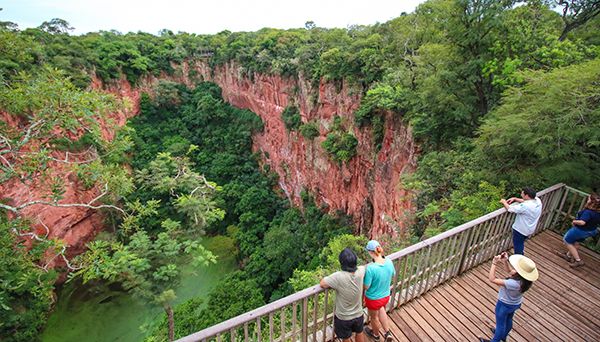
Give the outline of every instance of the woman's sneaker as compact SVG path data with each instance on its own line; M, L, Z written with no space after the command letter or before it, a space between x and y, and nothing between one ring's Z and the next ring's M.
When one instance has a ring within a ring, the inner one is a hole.
M564 252L556 251L556 255L560 256L562 258L568 262L571 263L575 261L573 257L567 252Z
M576 260L572 262L568 265L572 268L577 268L585 265L585 263L581 260Z
M393 341L393 336L391 332L391 331L388 330L385 334L384 336L384 340L385 342L389 342Z
M365 334L366 334L371 338L376 341L378 341L380 340L380 336L379 335L375 335L373 331L370 327L366 326L365 326L364 330Z

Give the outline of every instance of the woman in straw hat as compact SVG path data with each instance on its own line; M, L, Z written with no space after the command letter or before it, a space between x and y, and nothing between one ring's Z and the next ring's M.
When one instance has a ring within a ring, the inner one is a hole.
M506 251L500 255L494 257L489 274L489 281L500 286L497 303L495 308L496 326L493 331L494 335L491 341L494 342L505 341L512 327L513 319L515 312L520 308L523 298L523 294L530 288L532 284L538 277L538 271L534 262L530 259L522 255L516 254L508 257ZM501 262L510 274L510 278L504 279L496 278L496 265ZM480 337L480 342L488 342L490 341Z

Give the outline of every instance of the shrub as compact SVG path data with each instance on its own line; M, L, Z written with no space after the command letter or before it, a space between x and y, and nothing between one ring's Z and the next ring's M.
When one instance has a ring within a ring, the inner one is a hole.
M281 115L281 116L286 128L290 131L297 130L300 126L302 124L300 115L299 110L296 106L288 105L284 110Z
M348 132L344 133L334 131L334 132L328 134L326 140L322 142L322 147L329 153L332 159L340 163L349 161L351 159L356 155L356 148L358 144L357 140L353 134Z
M309 140L311 140L319 136L320 133L316 122L307 122L309 123L302 124L299 129L302 136Z

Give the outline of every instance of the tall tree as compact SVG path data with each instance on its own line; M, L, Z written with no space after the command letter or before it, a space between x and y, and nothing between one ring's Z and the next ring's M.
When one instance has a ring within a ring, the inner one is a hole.
M572 30L583 25L590 20L600 14L600 1L594 0L557 0L554 1L555 5L561 8L563 23L564 21L564 28L558 40L563 41Z
M215 262L214 256L200 244L200 239L204 232L204 227L223 218L224 212L216 207L213 197L220 188L191 169L191 163L187 157L174 157L167 153L161 153L147 167L137 173L137 184L139 189L149 191L168 200L165 204L174 207L183 221L178 221L162 217L160 232L150 232L143 226L145 217L157 217L160 200L153 199L143 203L139 201L129 203L119 233L120 238L109 241L96 240L89 245L89 251L78 258L81 268L73 276L81 276L85 282L95 279L102 279L113 282L120 282L137 297L159 304L165 309L169 323L169 339L174 340L174 323L172 301L176 298L175 287L178 283L181 273L178 263L183 257L190 257L197 266L206 265L211 262Z

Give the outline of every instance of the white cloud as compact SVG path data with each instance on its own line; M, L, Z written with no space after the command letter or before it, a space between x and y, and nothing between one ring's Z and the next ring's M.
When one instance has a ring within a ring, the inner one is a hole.
M0 12L0 19L16 22L22 28L38 26L42 22L56 17L67 20L75 27L78 34L93 31L114 29L121 32L140 31L155 33L164 28L176 31L213 34L226 29L233 31L254 31L264 27L283 28L303 27L305 22L311 20L321 27L346 27L353 24L373 24L377 22L383 22L398 16L403 12L412 12L420 0L399 1L383 0L370 2L366 1L346 1L316 0L292 1L259 0L251 1L223 0L199 1L183 0L106 0L102 1L76 0L56 0L52 1L30 0L10 0L3 4L4 11Z

